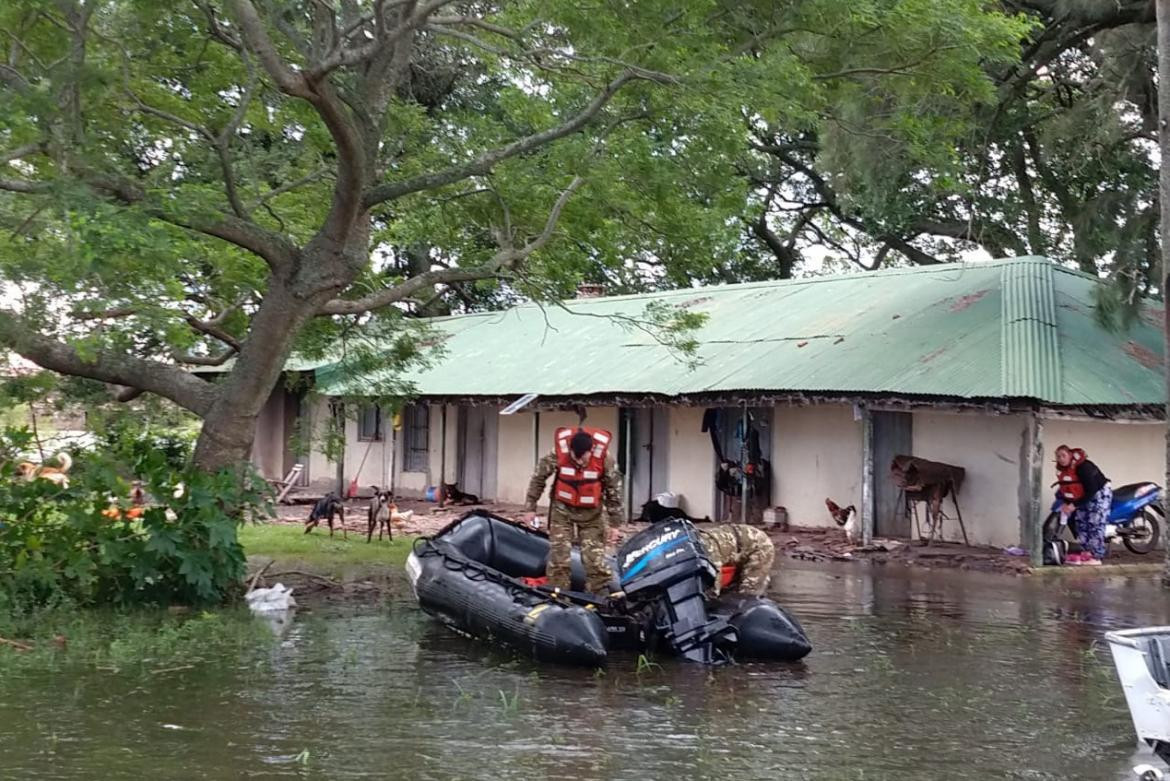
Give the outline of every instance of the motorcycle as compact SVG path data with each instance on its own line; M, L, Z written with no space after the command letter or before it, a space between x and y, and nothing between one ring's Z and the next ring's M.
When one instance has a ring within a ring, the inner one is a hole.
M1143 482L1126 485L1114 489L1111 510L1107 520L1105 535L1107 545L1119 539L1127 549L1136 554L1146 554L1155 549L1160 538L1160 526L1165 514L1161 504L1162 488L1155 483ZM1061 511L1064 501L1058 494L1043 527L1043 540L1048 541L1059 540L1066 527L1074 540L1079 539L1075 516L1064 517Z

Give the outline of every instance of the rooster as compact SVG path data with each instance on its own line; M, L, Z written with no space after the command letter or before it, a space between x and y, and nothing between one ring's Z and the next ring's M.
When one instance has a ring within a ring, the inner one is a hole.
M850 544L855 545L859 542L860 532L856 509L853 505L842 508L830 499L826 497L825 504L833 520L840 526L844 527L846 538Z

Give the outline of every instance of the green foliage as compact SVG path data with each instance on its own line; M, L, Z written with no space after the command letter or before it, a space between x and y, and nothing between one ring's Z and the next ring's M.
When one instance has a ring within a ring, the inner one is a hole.
M121 443L112 452L77 453L68 489L46 480L25 481L17 477L14 456L28 449L29 433L9 430L0 442L0 450L10 455L0 467L0 610L24 609L65 600L77 604L214 604L235 594L244 572L244 554L236 536L238 522L268 509L268 486L251 472L208 474L188 470L177 451L138 443ZM130 518L130 478L142 479L145 491L156 500L135 519Z

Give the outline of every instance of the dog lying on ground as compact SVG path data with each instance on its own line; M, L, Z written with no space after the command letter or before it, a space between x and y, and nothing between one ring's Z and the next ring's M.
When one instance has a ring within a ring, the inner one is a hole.
M323 520L327 520L332 538L334 532L334 516L339 517L343 535L347 539L344 515L344 503L336 493L330 491L313 506L305 527L305 534L307 534Z
M678 508L668 508L653 499L643 504L641 514L637 520L653 524L665 520L675 518L688 520L693 523L710 522L710 517L705 517L701 519L690 516Z
M18 464L18 471L27 482L37 479L49 480L62 488L68 488L69 484L68 473L72 465L72 460L68 453L60 452L55 457L61 467L55 467L42 464L38 465L25 461Z
M445 507L453 505L471 505L480 504L480 498L473 494L463 492L458 489L457 484L442 484L442 498L440 503L440 507Z
M389 490L383 490L376 486L372 486L374 493L368 508L368 523L367 542L371 542L374 529L377 528L380 541L382 537L383 526L389 540L393 540L391 524L391 510L394 506L392 502L393 496Z

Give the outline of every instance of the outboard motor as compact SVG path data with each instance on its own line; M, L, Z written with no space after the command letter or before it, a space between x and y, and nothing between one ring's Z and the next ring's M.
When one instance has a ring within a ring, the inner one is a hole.
M703 592L713 585L718 574L700 543L694 526L688 520L673 518L655 524L631 538L619 549L617 557L617 578L630 606L649 608L653 616L655 633L678 655L692 661L711 664L728 660L721 646L735 643L736 631L725 619L711 617L707 611Z

